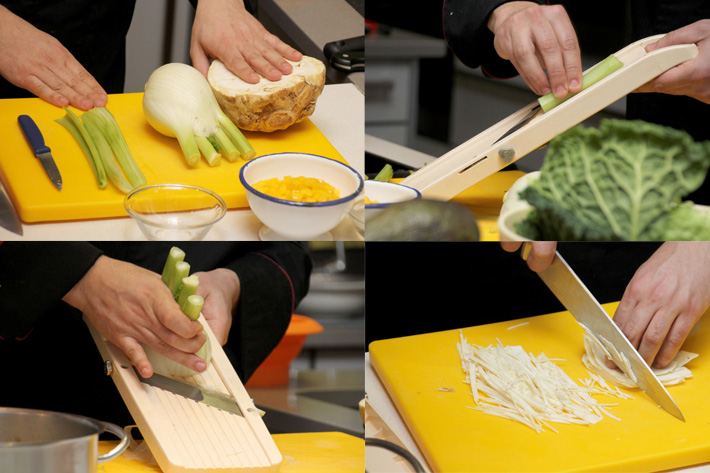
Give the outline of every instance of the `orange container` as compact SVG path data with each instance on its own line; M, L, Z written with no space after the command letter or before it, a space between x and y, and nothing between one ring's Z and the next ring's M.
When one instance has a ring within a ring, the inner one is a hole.
M289 370L292 360L296 358L301 351L306 339L310 335L322 332L324 327L312 318L301 315L293 314L285 335L275 348L256 370L245 385L249 387L274 387L287 385L289 381Z

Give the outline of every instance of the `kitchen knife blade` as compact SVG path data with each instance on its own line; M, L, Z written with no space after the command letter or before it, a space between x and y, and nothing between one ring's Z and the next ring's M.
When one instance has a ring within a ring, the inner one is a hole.
M138 371L134 369L136 375L141 382L173 393L180 396L215 407L221 410L235 414L243 417L243 413L233 398L227 395L214 391L208 389L202 388L155 373L149 378L143 378Z
M538 104L529 111L520 121L515 124L502 135L497 139L493 143L493 144L497 143L508 136L512 134L533 120L536 116L542 112L542 107Z
M591 293L557 251L551 266L538 274L548 287L578 322L586 327L598 337L602 337L612 344L618 351L626 357L633 372L637 379L637 384L649 397L670 414L684 422L684 416L665 388L652 371L645 361L619 328L607 314ZM531 247L526 244L523 249L523 258L526 259Z
M4 189L0 183L0 226L23 237L23 230L21 222L11 201L4 191Z
M62 188L62 177L51 154L51 149L45 145L44 139L39 129L33 119L27 115L19 115L18 121L23 132L34 154L40 162L53 185L60 191Z

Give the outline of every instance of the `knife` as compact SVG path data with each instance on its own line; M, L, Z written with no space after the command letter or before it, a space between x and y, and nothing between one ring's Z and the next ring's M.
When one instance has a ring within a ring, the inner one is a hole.
M0 226L23 237L23 230L22 225L14 207L8 196L6 194L2 185L0 183Z
M31 117L27 115L19 115L18 121L27 140L35 155L43 167L50 180L58 190L62 190L62 178L54 160L51 154L51 149L45 145L44 139L38 127Z
M143 378L134 367L135 374L141 382L173 393L182 397L208 405L230 413L236 414L244 418L244 415L234 399L230 396L214 391L208 389L202 388L155 373L149 378Z
M546 270L537 273L548 287L578 322L586 327L597 337L602 337L612 344L618 351L626 357L633 372L637 379L637 384L649 397L670 414L684 422L684 416L665 388L652 371L645 361L619 328L607 314L591 293L557 251L552 263ZM527 260L531 247L527 242L523 247L522 253L523 259Z

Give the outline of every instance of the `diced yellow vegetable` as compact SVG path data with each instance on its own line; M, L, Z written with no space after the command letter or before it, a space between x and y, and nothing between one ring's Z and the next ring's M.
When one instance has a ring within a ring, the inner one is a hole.
M254 188L263 193L276 198L300 202L324 202L338 199L340 195L337 189L323 180L317 178L300 176L296 177L286 176L283 178L273 178L260 181L254 184Z

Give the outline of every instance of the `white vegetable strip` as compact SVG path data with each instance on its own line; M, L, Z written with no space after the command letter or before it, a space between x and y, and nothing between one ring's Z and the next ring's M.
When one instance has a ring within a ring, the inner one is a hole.
M627 359L622 353L618 352L610 342L602 337L597 337L584 325L580 324L585 332L584 339L585 353L582 358L584 365L591 371L600 375L610 381L624 387L631 388L637 387L636 378ZM684 351L680 351L668 367L661 369L653 369L660 382L665 385L674 385L680 383L693 376L691 372L685 365L699 355ZM605 363L607 359L613 361L620 369L608 368Z
M612 388L601 379L591 378L581 386L576 384L563 370L552 362L544 353L536 356L523 350L521 346L505 346L500 342L484 347L469 344L461 331L457 345L463 370L466 375L465 382L470 385L476 407L471 408L520 422L540 433L545 428L556 431L548 422L575 424L593 424L602 420L604 416L615 418L605 407L592 397L591 392L629 398L617 389Z

